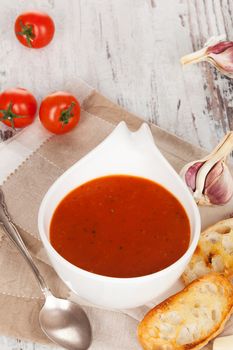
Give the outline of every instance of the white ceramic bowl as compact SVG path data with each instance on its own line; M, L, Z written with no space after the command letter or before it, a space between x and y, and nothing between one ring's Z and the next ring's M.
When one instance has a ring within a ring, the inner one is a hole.
M131 308L139 306L157 297L171 287L180 277L191 257L197 245L200 233L200 218L198 209L190 193L181 179L161 154L155 145L149 128L147 124L143 124L139 130L133 133L129 131L125 123L121 122L109 136L98 146L59 177L50 188L43 199L39 212L38 223L40 236L50 260L54 268L60 277L72 291L92 303L108 308ZM63 197L76 187L92 179L111 174L129 174L150 179L163 185L175 195L183 205L189 217L191 228L191 238L189 247L185 254L177 261L165 269L150 275L134 278L115 278L94 274L74 266L57 253L50 243L49 238L49 232L50 222L55 209Z

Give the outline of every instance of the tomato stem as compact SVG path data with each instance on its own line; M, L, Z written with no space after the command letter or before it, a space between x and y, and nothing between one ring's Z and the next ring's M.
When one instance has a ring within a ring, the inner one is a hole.
M6 110L0 110L0 113L3 115L0 117L0 121L8 120L11 124L11 126L15 131L15 126L14 119L19 118L27 118L27 117L19 115L16 114L12 112L12 110L13 104L11 100L8 107Z
M59 120L62 124L62 127L64 127L64 125L68 124L70 119L74 116L72 112L73 109L76 104L75 102L71 102L70 106L66 109L62 111L60 116Z
M35 34L33 33L33 29L32 25L24 25L21 19L19 22L21 27L21 31L19 32L17 32L17 34L25 37L28 45L31 49L32 47L31 41L34 37L35 39Z

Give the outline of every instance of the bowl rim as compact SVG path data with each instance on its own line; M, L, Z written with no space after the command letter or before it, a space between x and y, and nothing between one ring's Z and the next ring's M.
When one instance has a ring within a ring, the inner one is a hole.
M192 258L191 257L198 243L199 238L201 229L201 225L200 214L197 206L191 194L187 188L186 193L190 202L194 217L193 218L194 226L193 230L193 234L192 240L188 248L185 252L180 258L170 265L163 269L154 273L146 275L134 277L114 277L97 274L83 269L73 264L67 260L61 255L57 252L50 242L49 238L46 234L44 228L44 215L46 206L48 202L50 195L58 181L61 180L66 171L53 183L45 195L42 201L39 209L38 218L38 222L39 234L45 249L49 252L48 256L52 255L63 265L69 270L91 279L102 281L106 281L116 283L129 283L140 282L145 281L164 276L169 272L171 272L184 263L188 257ZM189 219L189 216L187 212L186 213ZM180 202L179 198L175 197L179 200ZM177 177L179 177L177 173ZM181 182L182 180L179 178Z

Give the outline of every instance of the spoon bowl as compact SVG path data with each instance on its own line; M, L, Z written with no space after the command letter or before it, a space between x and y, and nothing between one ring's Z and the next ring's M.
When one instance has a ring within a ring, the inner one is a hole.
M39 319L40 325L45 334L54 342L63 347L69 350L85 350L90 346L92 337L91 332L91 328L90 323L84 311L76 304L68 300L57 298L52 295L47 295L45 303L39 314Z

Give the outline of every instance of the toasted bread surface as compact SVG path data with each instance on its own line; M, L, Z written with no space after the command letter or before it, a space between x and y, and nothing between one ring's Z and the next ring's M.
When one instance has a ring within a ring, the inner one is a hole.
M226 277L217 273L211 273L194 281L183 290L169 298L148 312L138 327L138 337L142 347L146 350L196 350L200 349L223 330L225 324L229 318L233 307L233 287Z
M222 273L226 276L230 276L233 275L233 218L221 221L202 232L199 241L197 248L190 262L187 266L182 276L183 281L186 285L194 280L211 272L218 272Z

